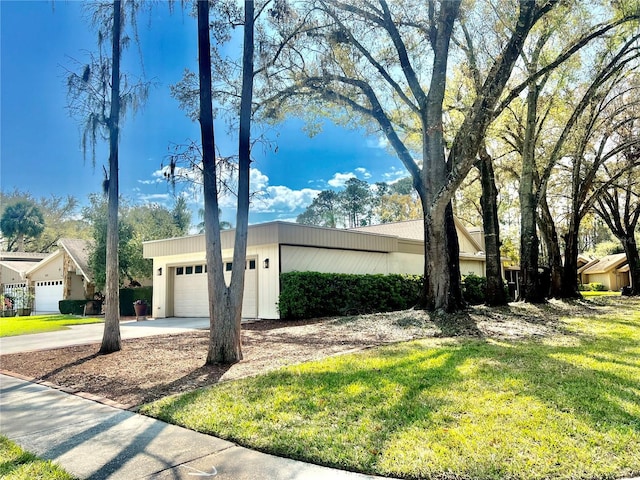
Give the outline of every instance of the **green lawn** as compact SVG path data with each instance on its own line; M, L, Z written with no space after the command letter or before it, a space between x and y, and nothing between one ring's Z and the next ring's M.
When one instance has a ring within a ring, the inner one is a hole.
M290 367L268 374L160 400L143 408L144 413L268 452L345 469L406 478L509 479L541 479L616 478L640 474L640 299L595 298L578 318L560 318L559 332L554 338L520 341L488 339L426 339ZM613 302L623 305L603 314L599 307Z
M82 317L71 315L54 314L52 315L40 315L7 317L0 317L0 337L12 336L53 331L62 330L67 329L69 325L74 325L95 323L99 323L105 321L103 319L94 317Z
M39 459L34 455L23 450L5 437L0 435L0 478L10 480L31 480L35 479L46 480L71 480L75 478L51 462Z
M621 296L621 292L619 291L581 291L580 293L586 298L602 296Z

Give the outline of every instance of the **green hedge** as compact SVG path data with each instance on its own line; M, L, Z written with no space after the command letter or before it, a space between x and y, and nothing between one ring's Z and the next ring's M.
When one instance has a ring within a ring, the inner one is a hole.
M153 287L135 287L133 288L126 288L120 289L120 316L135 316L135 311L133 305L134 301L141 299L146 300L148 306L147 311L150 316L153 291Z
M59 310L61 314L84 315L84 308L88 300L59 300Z
M152 291L152 287L137 287L135 288L122 288L119 293L120 311L120 316L135 316L135 312L133 304L136 300L141 299L146 300L148 307L147 312L151 312ZM82 300L63 300L59 301L59 307L60 313L64 314L83 315L85 306L89 300L84 299Z
M410 308L418 303L422 286L422 276L391 274L393 275L366 275L332 274L313 272L291 272L280 274L281 290L278 307L282 319L298 319L392 311Z
M465 301L472 305L477 305L485 303L486 297L486 288L487 282L485 277L481 277L472 273L463 278L462 283L463 298L464 296Z

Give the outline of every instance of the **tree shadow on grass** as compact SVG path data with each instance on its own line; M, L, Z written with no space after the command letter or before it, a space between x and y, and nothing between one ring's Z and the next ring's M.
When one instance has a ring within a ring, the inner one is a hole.
M419 341L388 346L365 354L365 361L354 357L343 357L320 368L285 369L242 383L237 392L231 384L225 395L248 404L241 414L243 424L253 433L245 438L240 427L230 439L246 446L319 464L371 473L418 477L416 472L380 465L390 445L409 435L403 453L420 463L420 449L412 454L411 431L421 432L417 438L435 438L457 429L467 413L464 409L465 402L489 395L488 414L495 409L504 410L504 424L521 421L522 412L507 404L500 404L500 398L531 399L532 415L542 410L541 421L561 417L558 421L579 425L585 438L572 438L573 433L564 431L562 422L543 433L522 429L514 440L518 444L543 443L542 458L529 459L538 465L548 465L549 471L536 471L539 476L554 476L561 467L581 478L610 474L607 465L598 471L600 454L606 450L610 457L618 454L617 448L640 435L640 413L629 405L640 405L640 364L630 362L617 366L624 371L608 368L593 352L622 355L638 344L632 339L580 338L569 346L520 341L508 342L484 339L471 317L459 314L457 323L444 325L458 336L462 333L466 338L439 346L430 341ZM483 466L477 452L467 451L467 464L454 474L464 478L492 475L514 475L507 461ZM165 402L159 414L170 420L175 412L204 401L218 409L232 408L220 398L201 391L185 399ZM590 451L584 453L590 461L583 466L573 458L558 458L557 444L585 445ZM475 430L476 435L501 441L499 425L494 425L494 431ZM619 444L612 446L606 438L610 433ZM632 468L640 469L640 462L631 463ZM527 478L529 471L513 478ZM252 409L251 404L260 404L262 408ZM287 396L279 393L286 385ZM430 429L431 436L422 437Z

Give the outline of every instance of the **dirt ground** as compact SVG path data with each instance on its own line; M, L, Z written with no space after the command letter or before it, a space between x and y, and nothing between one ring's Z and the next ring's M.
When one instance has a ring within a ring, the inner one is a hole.
M204 366L207 351L208 331L203 331L124 340L122 351L107 355L97 355L99 345L95 344L0 356L0 369L79 392L84 392L115 401L130 408L166 396L225 381L258 374L284 366L389 343L425 337L460 336L515 338L545 337L559 332L557 317L563 314L579 314L587 309L593 313L593 308L607 310L613 306L598 306L588 302L565 304L559 302L542 307L518 304L498 309L475 307L454 316L431 316L425 312L412 310L391 313L304 321L259 321L243 324L242 340L244 360L234 365Z

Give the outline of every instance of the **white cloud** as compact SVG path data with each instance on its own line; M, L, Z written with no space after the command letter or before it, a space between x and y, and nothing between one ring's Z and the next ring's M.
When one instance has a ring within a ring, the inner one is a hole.
M357 177L352 171L347 173L335 173L332 179L327 182L327 184L335 188L339 187L343 187L347 181L351 178Z
M386 137L382 136L378 136L374 138L371 137L367 137L366 141L366 145L368 148L377 149L384 149L388 148L389 144L389 143Z
M392 166L390 171L384 173L383 176L384 180L388 183L393 183L398 180L405 177L409 176L409 172L404 169L393 167Z
M355 169L356 172L361 175L364 179L368 179L371 178L372 175L371 174L367 169L362 167L359 167Z

